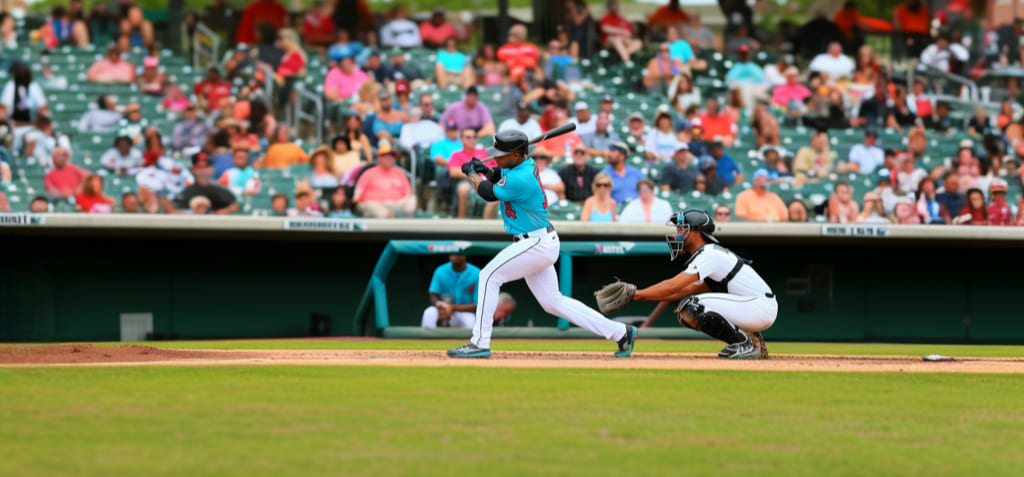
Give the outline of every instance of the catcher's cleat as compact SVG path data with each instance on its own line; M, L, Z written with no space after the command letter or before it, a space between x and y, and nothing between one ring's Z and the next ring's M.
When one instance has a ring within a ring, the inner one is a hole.
M470 342L460 347L448 350L447 355L454 358L486 358L491 356L491 351L488 349L480 348Z
M760 353L760 359L768 359L769 355L767 349L765 340L760 332L751 333L751 340L755 346L759 349Z
M720 351L718 355L720 358L731 359L760 359L761 353L760 349L755 345L748 335L747 339L741 342L728 345Z
M628 326L626 332L623 337L617 342L619 350L614 353L614 357L621 358L630 356L633 349L634 348L638 333L638 329L634 326Z

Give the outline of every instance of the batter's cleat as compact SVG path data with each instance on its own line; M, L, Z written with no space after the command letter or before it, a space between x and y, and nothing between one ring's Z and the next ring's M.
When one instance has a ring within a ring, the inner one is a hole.
M634 348L638 333L638 329L634 326L628 326L627 330L622 339L617 342L619 350L614 353L614 357L621 358L630 356L633 349Z
M765 340L760 332L751 333L751 340L755 346L759 349L760 353L760 359L768 359L769 355L767 349Z
M470 342L460 347L448 350L447 353L449 357L458 358L486 358L491 356L491 351L488 349L480 348Z

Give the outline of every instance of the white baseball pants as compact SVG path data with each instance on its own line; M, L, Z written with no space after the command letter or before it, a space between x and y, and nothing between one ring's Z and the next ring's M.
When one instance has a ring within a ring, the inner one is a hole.
M772 326L777 316L778 306L776 299L763 296L743 296L726 293L706 293L695 296L699 299L699 304L704 306L706 311L713 311L719 314L735 326L745 331L752 332L762 331Z
M449 326L455 328L472 328L475 320L475 313L471 312L453 312L450 321ZM425 309L421 321L421 327L426 328L436 328L439 312L435 306L430 306Z
M480 272L476 318L471 343L489 350L493 325L493 316L498 302L500 289L503 284L523 278L534 296L547 313L565 318L574 324L606 339L617 341L626 334L626 325L609 319L575 299L563 296L559 290L557 276L553 266L559 257L560 247L557 233L541 229L528 233L526 238L513 243L498 253Z

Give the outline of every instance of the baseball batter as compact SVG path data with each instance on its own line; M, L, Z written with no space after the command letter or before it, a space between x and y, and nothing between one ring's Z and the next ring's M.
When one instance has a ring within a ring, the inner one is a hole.
M777 316L778 306L773 292L748 262L721 245L713 235L716 226L710 216L703 210L690 210L673 214L666 224L676 229L676 233L666 235L672 260L683 253L688 254L689 258L680 274L650 287L638 290L634 285L623 282L611 283L595 293L602 312L609 314L619 310L632 301L652 301L681 300L675 311L680 324L726 342L727 346L719 353L719 357L733 359L763 359L768 357L766 346L760 332L772 326Z
M497 254L480 272L475 322L471 342L447 352L449 356L459 358L478 358L489 357L494 314L499 298L500 287L505 283L524 278L530 290L546 312L562 317L591 332L618 343L617 357L628 357L632 352L637 335L637 329L608 319L575 299L564 296L559 292L557 276L553 266L560 254L560 244L556 233L548 218L545 192L541 186L534 160L527 156L530 141L521 130L506 130L496 134L493 147L486 150L498 164L497 168L488 168L478 158L463 166L472 187L485 201L498 201L505 230L513 236L513 243Z

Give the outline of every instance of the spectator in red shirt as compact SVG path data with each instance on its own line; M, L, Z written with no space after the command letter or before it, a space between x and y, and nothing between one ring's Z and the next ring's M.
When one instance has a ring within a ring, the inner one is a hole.
M599 22L602 34L601 43L603 47L614 49L620 56L624 63L629 63L631 55L641 49L643 45L639 39L633 38L633 27L629 21L618 13L618 7L617 0L608 0L607 5L607 13Z
M686 12L681 8L679 0L670 0L669 3L658 8L651 14L648 20L648 25L651 30L656 33L665 36L668 29L675 29L681 24L687 22L689 18Z
M735 139L736 132L734 124L727 113L721 110L716 99L712 98L707 100L704 114L700 117L701 123L704 129L703 136L704 141L721 141L725 147L731 147Z
M281 46L285 53L275 73L275 79L278 84L283 84L286 79L295 76L300 76L304 74L307 61L307 57L302 47L297 34L293 29L284 29L279 32L279 41Z
M80 211L86 213L112 213L116 202L113 198L103 194L104 181L102 177L94 174L87 176L80 192L75 195L75 201Z
M255 44L257 39L256 32L259 25L264 24L272 25L275 29L285 28L288 24L288 13L286 8L275 0L257 0L246 7L241 16L239 24L237 28L235 40L236 43Z
M1014 216L1006 199L1006 195L1008 187L1005 181L1001 179L995 179L990 186L990 201L987 210L987 217L990 225L1002 226L1015 225Z
M194 86L193 91L198 103L209 112L214 111L220 104L223 98L230 97L231 93L231 83L222 78L220 71L216 66L212 66L208 70L206 77Z
M972 188L967 191L967 201L965 206L953 220L952 223L956 224L975 225L989 225L988 221L984 195L980 189Z
M46 192L53 198L58 199L63 199L74 195L78 190L85 179L90 173L70 163L71 151L63 147L55 147L52 152L52 162L54 167L47 173L44 180Z
M332 44L335 37L335 27L331 15L334 6L329 2L317 1L308 12L305 16L300 31L303 38L307 46L322 51L326 51L326 48Z
M509 70L509 75L513 82L518 81L528 70L532 70L536 79L543 79L543 73L539 67L540 51L534 44L526 42L527 30L525 26L520 23L511 27L508 34L508 42L499 48L497 54L499 60L506 64Z
M436 7L433 12L430 20L422 22L419 28L423 46L429 48L442 48L446 40L451 38L458 40L459 36L454 26L447 21L445 7Z

